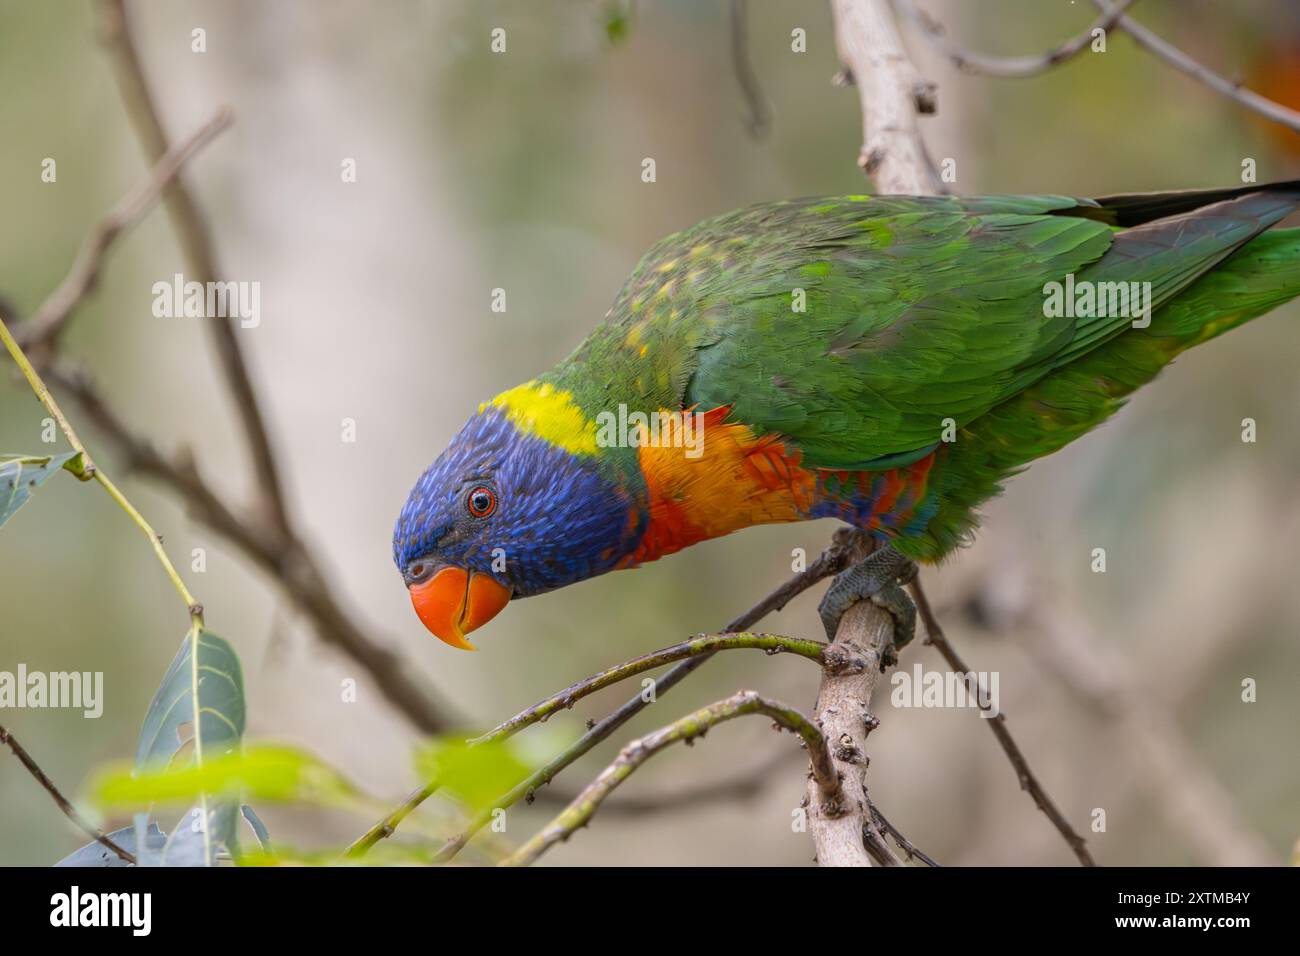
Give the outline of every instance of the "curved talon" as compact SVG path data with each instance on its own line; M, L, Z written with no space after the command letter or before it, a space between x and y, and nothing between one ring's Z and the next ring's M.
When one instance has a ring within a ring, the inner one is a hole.
M835 642L841 616L852 606L862 600L869 600L888 611L894 619L894 631L892 643L883 656L884 665L891 665L897 661L897 651L911 641L915 632L916 607L902 587L917 576L917 565L889 545L876 550L862 561L838 574L819 605L819 614L826 630L828 641Z

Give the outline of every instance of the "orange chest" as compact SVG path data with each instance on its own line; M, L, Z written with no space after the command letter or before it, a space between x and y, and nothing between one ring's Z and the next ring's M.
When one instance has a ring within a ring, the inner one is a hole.
M744 424L724 422L729 408L723 407L708 411L667 413L682 417L681 441L665 440L661 430L658 441L647 431L642 433L637 455L648 492L648 523L637 548L624 560L622 567L634 566L670 554L696 543L754 525L798 521L808 517L815 498L817 482L815 473L800 466L800 453L773 436L756 436Z

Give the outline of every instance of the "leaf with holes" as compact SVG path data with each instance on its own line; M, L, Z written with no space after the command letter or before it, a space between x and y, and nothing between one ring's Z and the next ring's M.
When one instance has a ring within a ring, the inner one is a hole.
M150 773L183 760L198 766L238 751L245 725L245 697L239 658L230 643L206 630L192 629L186 636L153 699L145 717L136 751L136 767ZM221 845L235 853L239 815L237 802L208 807L205 797L200 803L200 813L207 817L207 824L199 827L195 837L204 864L213 865Z
M78 456L77 451L51 456L12 455L0 455L0 526L4 525L7 521L29 498L32 492L67 463Z

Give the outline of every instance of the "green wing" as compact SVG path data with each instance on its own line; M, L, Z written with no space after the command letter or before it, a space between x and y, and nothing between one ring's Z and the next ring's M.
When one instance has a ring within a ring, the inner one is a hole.
M1043 284L1098 261L1112 245L1113 228L1090 219L1050 215L1051 207L1073 205L1069 200L1035 198L988 203L943 199L834 200L770 207L767 221L753 225L760 237L750 263L700 300L706 313L716 308L715 340L701 348L686 400L708 407L733 403L733 416L761 432L780 432L796 440L810 465L839 468L881 467L924 454L939 439L945 417L964 424L1031 384L1075 336L1074 319L1043 317Z
M1153 378L1181 352L1267 312L1300 294L1300 229L1275 230L1253 240L1155 314L1151 326L1114 337L1085 356L1058 369L972 423L950 448L946 466L936 474L939 509L920 536L895 541L897 548L914 557L935 560L952 550L975 527L975 507L999 491L1003 480L1032 461L1056 451L1098 425L1123 406L1129 394Z
M1074 275L1078 281L1149 281L1154 307L1161 305L1294 206L1294 196L1255 195L1225 202L1218 214L1202 210L1121 230L1105 222L1106 208L1059 197L833 199L766 206L699 228L706 236L739 228L750 238L734 252L739 261L697 299L709 330L686 392L686 404L733 405L733 416L762 432L779 432L794 438L813 467L864 469L888 467L925 455L940 438L946 418L963 427L1048 374L1131 327L1132 317L1084 318L1045 315L1044 285ZM802 288L806 312L795 311L797 290Z
M1164 304L1297 205L1296 183L1231 190L1122 196L1096 201L1054 196L1002 197L835 197L767 203L724 215L662 240L647 253L618 295L606 321L567 359L543 378L570 390L592 412L621 400L639 408L732 406L732 417L762 433L782 433L797 442L809 467L871 470L898 465L923 456L941 439L948 418L961 428L1132 327L1132 317L1083 318L1046 314L1044 286L1073 275L1078 282L1150 282L1153 309Z

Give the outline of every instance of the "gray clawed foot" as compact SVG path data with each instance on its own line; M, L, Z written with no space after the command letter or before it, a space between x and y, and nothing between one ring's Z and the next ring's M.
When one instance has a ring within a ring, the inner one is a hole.
M829 641L835 640L841 618L850 607L862 600L869 600L888 611L894 619L894 633L892 645L886 649L883 662L886 667L897 663L897 652L912 640L915 632L916 606L902 587L912 581L918 572L916 564L888 545L877 549L862 561L838 574L819 605L819 613Z

